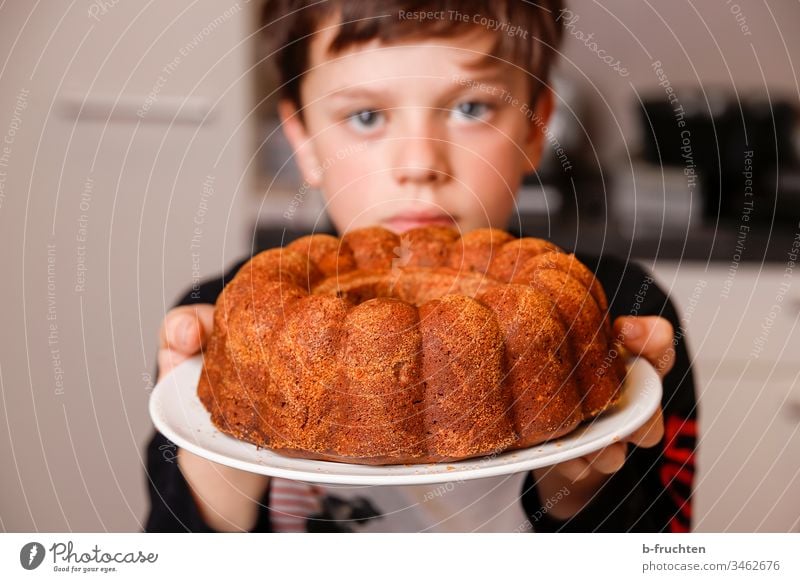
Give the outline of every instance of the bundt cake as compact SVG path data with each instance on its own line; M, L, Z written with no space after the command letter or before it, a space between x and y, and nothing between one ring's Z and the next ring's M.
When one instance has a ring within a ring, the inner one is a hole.
M613 343L604 291L584 264L545 240L515 237L498 229L479 229L463 235L446 227L423 227L398 235L378 226L351 231L340 238L317 233L252 257L226 286L216 302L214 325L197 391L215 426L227 434L286 455L363 464L425 463L456 460L530 446L570 432L580 423L604 411L617 400L625 369Z

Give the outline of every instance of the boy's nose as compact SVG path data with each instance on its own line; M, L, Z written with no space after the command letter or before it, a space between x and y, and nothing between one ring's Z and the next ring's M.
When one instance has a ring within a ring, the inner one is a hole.
M447 146L442 140L431 136L415 136L404 138L398 138L394 145L393 175L398 184L422 184L431 185L448 181L451 176L450 169L445 151Z

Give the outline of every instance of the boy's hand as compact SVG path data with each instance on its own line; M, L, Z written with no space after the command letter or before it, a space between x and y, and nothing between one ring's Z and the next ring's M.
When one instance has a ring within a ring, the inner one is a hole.
M159 334L159 347L158 356L159 380L182 362L198 353L205 344L209 337L213 328L214 305L208 304L194 304L181 306L174 308L167 313L162 323Z
M662 412L660 408L647 422L625 439L592 454L549 467L534 470L534 477L537 481L542 502L547 500L564 486L572 492L553 507L550 514L560 519L565 519L573 515L583 507L607 478L623 466L627 453L627 443L646 448L656 446L663 438L664 430ZM671 323L666 319L655 316L618 318L614 323L614 331L628 351L645 359L653 365L662 379L674 365L675 353L673 342L674 332Z
M189 486L201 517L214 531L250 531L255 525L259 512L259 501L269 485L269 477L243 471L215 463L179 447L177 454L179 467ZM159 380L182 362L200 352L210 336L213 328L214 304L195 304L177 307L168 312L161 324L158 356Z

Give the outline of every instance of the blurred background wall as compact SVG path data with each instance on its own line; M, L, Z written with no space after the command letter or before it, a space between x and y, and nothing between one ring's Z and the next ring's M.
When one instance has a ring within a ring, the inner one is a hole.
M5 282L2 288L2 404L0 450L1 527L6 530L137 530L145 513L145 480L142 463L143 446L151 428L146 406L155 366L158 324L179 293L196 279L215 273L246 252L248 222L238 201L253 194L246 172L254 135L247 121L252 94L250 31L254 20L248 3L200 2L31 4L24 2L6 3L0 11L0 52L3 56L0 130L5 135L16 125L0 212Z

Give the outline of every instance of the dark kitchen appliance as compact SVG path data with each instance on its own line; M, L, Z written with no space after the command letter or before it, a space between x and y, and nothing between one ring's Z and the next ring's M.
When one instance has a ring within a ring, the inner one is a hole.
M691 187L691 174L695 171L703 196L703 218L708 223L714 223L717 219L758 223L773 222L797 222L800 218L800 170L793 140L797 113L794 104L787 101L747 98L718 91L676 90L677 100L667 101L666 96L645 100L640 112L643 134L643 155L648 163L682 167L687 177L687 187Z

